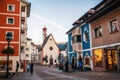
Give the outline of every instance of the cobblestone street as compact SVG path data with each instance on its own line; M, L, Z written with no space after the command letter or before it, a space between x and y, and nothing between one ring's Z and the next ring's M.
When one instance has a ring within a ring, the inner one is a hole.
M70 73L62 72L62 71L57 69L53 67L50 67L50 68L46 66L36 65L34 67L34 71L35 71L33 75L32 75L29 73L24 72L26 73L19 73L19 74L18 76L14 76L11 80L120 80L120 73L116 72L117 73L113 72L68 72Z

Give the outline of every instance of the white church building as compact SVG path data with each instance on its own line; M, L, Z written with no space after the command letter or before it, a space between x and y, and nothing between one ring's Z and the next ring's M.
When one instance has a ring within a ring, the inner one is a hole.
M53 63L53 65L57 63L58 63L58 61L59 49L55 40L52 34L50 33L47 37L47 29L45 26L43 29L43 42L40 48L39 49L39 60L40 64L45 65L50 65L48 64ZM52 57L52 62L51 60Z

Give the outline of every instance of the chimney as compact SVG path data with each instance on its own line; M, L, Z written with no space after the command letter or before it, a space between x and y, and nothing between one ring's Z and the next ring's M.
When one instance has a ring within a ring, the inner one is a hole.
M46 26L44 26L43 31L43 40L46 38L47 34L47 30Z

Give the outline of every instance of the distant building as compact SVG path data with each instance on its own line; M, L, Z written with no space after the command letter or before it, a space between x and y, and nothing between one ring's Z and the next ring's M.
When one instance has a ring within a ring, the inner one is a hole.
M48 65L50 62L51 57L53 59L52 62L54 65L56 60L56 63L58 63L58 61L59 49L55 40L52 34L49 34L47 37L47 29L45 26L43 29L43 41L42 45L39 50L39 57L40 61L39 59L40 64L44 65Z
M63 42L65 43L61 42L63 43L57 43L59 49L61 54L64 56L62 57L67 57L67 43Z
M25 63L26 59L25 61L26 53L26 48L27 44L26 46L27 40L27 32L28 28L27 23L27 19L30 15L30 13L31 3L25 0L21 0L21 4L20 2L21 6L22 7L18 10L21 10L21 22L20 27L21 25L21 29L20 34L21 32L20 40L20 44L21 42L20 47L20 61L23 66L24 67L20 67L23 68L24 72L25 70Z

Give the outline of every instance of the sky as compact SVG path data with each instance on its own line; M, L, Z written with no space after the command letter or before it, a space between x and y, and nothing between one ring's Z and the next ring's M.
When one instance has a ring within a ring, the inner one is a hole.
M45 25L47 29L47 34L48 36L51 32L56 42L64 42L68 41L68 35L65 33L74 26L71 25L84 14L90 9L94 7L103 0L27 0L32 3L31 4L30 16L27 21L28 22L28 26L27 37L31 38L34 43L37 44L41 44L43 41L43 36L42 38L43 32L42 30Z

